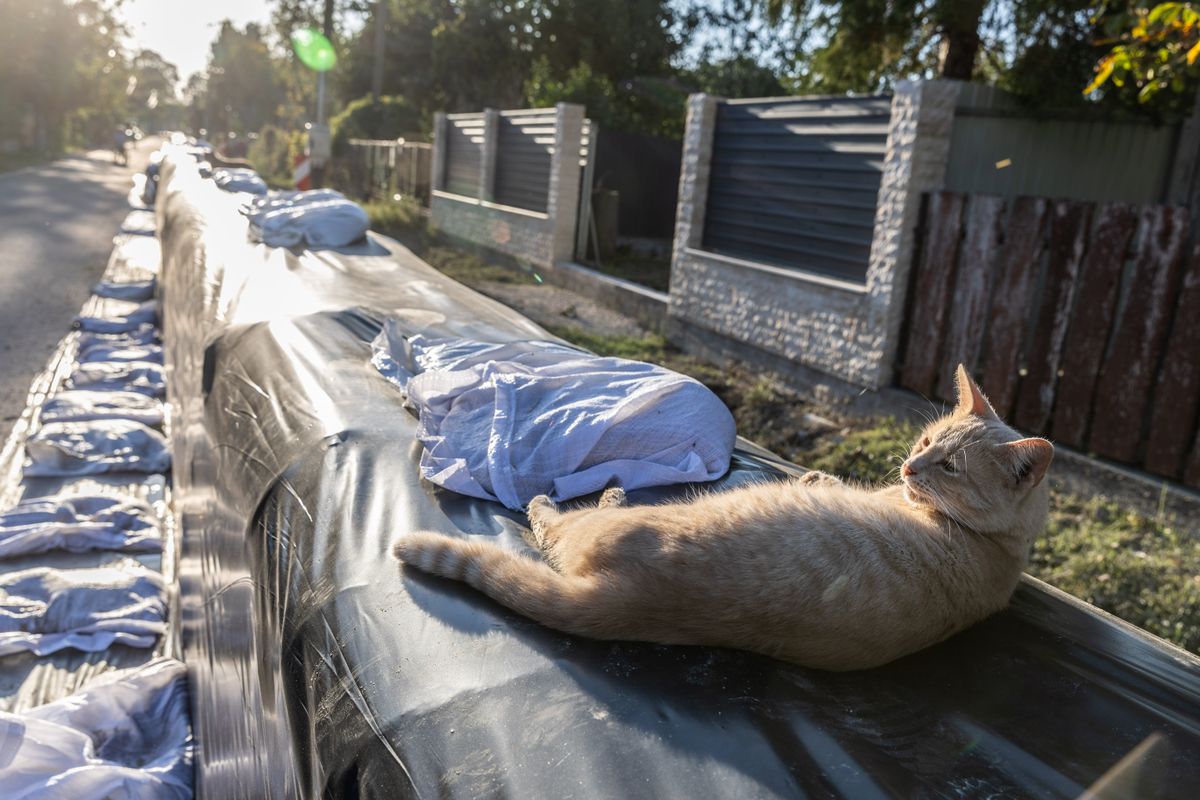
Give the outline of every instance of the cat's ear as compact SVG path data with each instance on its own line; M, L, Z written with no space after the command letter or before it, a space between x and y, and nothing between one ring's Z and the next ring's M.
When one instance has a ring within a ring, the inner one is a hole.
M964 366L960 363L956 369L957 401L956 412L994 419L1000 419L973 379L969 375Z
M1000 445L1001 450L1006 453L1012 468L1017 485L1032 489L1042 481L1053 458L1054 452L1053 445L1047 440L1035 437L1020 440Z

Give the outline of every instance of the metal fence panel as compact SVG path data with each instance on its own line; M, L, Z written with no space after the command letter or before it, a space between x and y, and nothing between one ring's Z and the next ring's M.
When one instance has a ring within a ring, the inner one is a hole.
M448 115L446 129L446 148L444 186L447 192L464 196L478 198L484 139L484 115L481 113Z
M494 199L498 203L544 213L548 210L548 200L552 158L554 150L556 113L554 109L502 111L499 118Z
M798 98L726 102L718 106L703 242L706 251L859 281L865 280L890 118L890 95L855 98Z

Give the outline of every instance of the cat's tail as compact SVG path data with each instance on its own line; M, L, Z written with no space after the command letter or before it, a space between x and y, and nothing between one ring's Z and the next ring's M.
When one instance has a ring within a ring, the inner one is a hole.
M595 584L586 579L561 575L546 564L485 542L470 541L429 532L419 532L403 537L394 544L393 553L403 562L424 572L464 582L519 613L545 625L565 632L600 638L610 638L613 633L604 631L603 616L594 591Z

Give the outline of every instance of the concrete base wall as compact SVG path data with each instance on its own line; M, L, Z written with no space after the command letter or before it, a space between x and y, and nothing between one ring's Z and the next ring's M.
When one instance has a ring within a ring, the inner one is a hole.
M518 260L544 268L554 264L554 224L548 215L480 201L435 190L431 199L431 221L435 228L452 237L483 246Z

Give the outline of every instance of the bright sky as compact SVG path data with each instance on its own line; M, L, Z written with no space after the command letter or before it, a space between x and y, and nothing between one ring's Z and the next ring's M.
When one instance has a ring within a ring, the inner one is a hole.
M148 48L157 51L168 61L176 65L182 82L206 66L210 47L223 20L230 19L240 27L249 22L269 22L271 3L267 0L208 0L201 2L186 0L127 0L120 9L130 31L130 49Z

